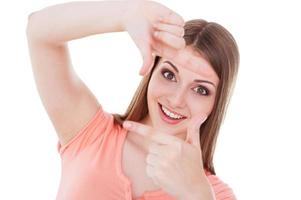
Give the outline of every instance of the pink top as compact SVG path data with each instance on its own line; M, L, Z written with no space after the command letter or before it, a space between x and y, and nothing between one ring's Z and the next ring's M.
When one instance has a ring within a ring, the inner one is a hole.
M63 146L58 143L58 150L61 157L62 167L61 180L57 196L57 200L97 200L101 199L108 200L132 200L131 185L131 180L122 172L122 149L126 137L127 131L121 126L113 123L113 116L104 111L101 106L94 116L78 133L70 142ZM236 199L231 189L216 176L206 172L207 177L212 186L216 196L216 200L234 200ZM147 191L140 197L134 200L175 200L175 198L162 190Z

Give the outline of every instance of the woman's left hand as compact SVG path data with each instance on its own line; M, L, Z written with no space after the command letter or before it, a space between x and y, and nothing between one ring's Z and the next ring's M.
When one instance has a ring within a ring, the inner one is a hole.
M199 128L206 119L206 117L202 116L191 120L187 128L188 139L191 139L192 145L176 137L160 132L152 127L139 123L131 121L126 121L123 125L126 129L141 135L147 138L149 142L148 154L146 160L147 165L146 170L147 175L154 181L154 183L170 194L180 199L186 199L191 196L200 194L199 188L208 188L208 182L205 181L206 177L204 172L200 144ZM125 125L130 123L130 127Z

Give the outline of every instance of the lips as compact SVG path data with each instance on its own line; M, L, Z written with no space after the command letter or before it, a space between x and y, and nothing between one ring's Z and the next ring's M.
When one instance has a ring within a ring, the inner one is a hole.
M180 122L185 119L186 119L186 117L182 115L175 112L172 113L179 115L184 117L183 118L177 119L172 118L165 114L163 110L162 109L162 105L159 103L158 103L160 115L162 120L167 123L170 124L176 124Z

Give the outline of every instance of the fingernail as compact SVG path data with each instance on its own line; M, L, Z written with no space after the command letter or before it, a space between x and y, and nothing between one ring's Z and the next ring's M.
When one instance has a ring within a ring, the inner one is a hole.
M123 127L125 128L129 128L128 129L132 127L132 124L130 122L126 121L123 123Z

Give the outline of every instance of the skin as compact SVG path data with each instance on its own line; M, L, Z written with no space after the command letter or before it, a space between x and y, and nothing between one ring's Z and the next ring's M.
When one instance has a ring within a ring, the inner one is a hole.
M200 144L199 128L211 112L214 104L219 79L212 67L204 58L197 54L189 47L177 51L182 57L175 56L171 61L163 57L154 71L150 80L147 94L147 98L149 113L141 122L125 121L124 128L129 129L128 138L138 145L142 149L146 152L147 174L153 181L157 185L172 195L180 199L214 199L214 193L211 188L210 184L206 178L203 167ZM173 125L169 124L162 120L159 111L158 102L171 110L185 116L187 118L177 124ZM194 60L200 69L196 72L186 66L186 60ZM178 72L168 63L165 61L169 61L176 66ZM203 80L208 82L194 82L195 79ZM187 139L192 142L186 142ZM131 126L127 126L129 122Z
M154 128L137 122L127 121L123 123L123 127L132 132L142 137L148 141L148 153L146 159L146 173L153 181L153 182L171 195L181 200L187 199L196 200L202 199L211 200L215 199L214 193L209 182L206 177L203 167L199 138L199 128L206 118L202 115L193 117L189 122L189 126L187 128L187 133L192 137L192 144L184 142L176 137L167 134Z
M60 5L39 11L30 16L27 31L29 45L35 78L42 101L57 131L61 145L67 144L74 137L77 132L95 113L99 109L99 105L94 96L74 72L68 54L68 47L67 42L76 39L91 35L112 32L127 31L139 49L143 58L143 64L140 74L145 75L151 68L153 61L152 52L173 63L178 67L180 73L177 77L177 82L166 82L160 79L160 73L156 70L150 84L147 100L149 104L150 115L140 122L136 122L129 130L141 139L135 141L146 141L147 146L141 143L147 152L147 173L158 186L180 199L215 199L202 168L202 164L198 130L212 108L214 98L200 97L193 95L191 81L195 78L206 78L214 82L214 74L210 74L210 68L206 67L204 61L199 55L194 57L195 53L186 48L183 37L184 29L184 21L181 16L161 4L151 1L132 0L130 1L86 2L74 2ZM188 118L180 124L172 127L162 123L155 106L158 101L168 107L188 116ZM185 134L185 130L192 140L192 144L186 143L180 138ZM58 102L57 97L64 100ZM57 27L52 30L48 27ZM69 10L73 11L71 16Z
M129 11L124 16L124 26L127 31L141 52L143 59L143 65L140 71L140 75L145 75L149 73L154 61L154 54L158 55L163 58L155 70L149 83L147 98L149 114L140 123L154 127L184 140L186 136L186 131L187 121L196 115L200 115L209 116L212 110L219 80L211 65L198 53L193 50L192 47L185 45L185 41L183 37L184 31L183 27L185 23L182 17L175 12L164 6L156 2L146 1L128 1ZM169 125L162 121L159 113L158 102L171 110L181 114L188 118L176 125ZM161 72L163 67L168 69L174 73L176 81L169 81L163 78ZM211 91L209 96L201 96L191 89L196 88L199 84ZM177 67L179 74L169 65L163 62L168 60ZM213 85L206 83L193 83L194 79L210 81ZM137 28L138 24L140 28Z
M213 107L216 94L216 90L219 82L219 79L215 72L209 63L199 55L196 55L190 47L183 48L177 52L187 58L183 59L176 57L172 60L162 59L154 71L148 87L147 98L149 114L141 123L151 126L157 129L184 140L186 137L186 127L189 120L198 115L209 116ZM187 117L186 119L177 124L173 125L168 124L161 119L158 106L158 102L169 109ZM202 70L197 73L183 66L187 65L184 60L190 60L193 59L197 61L199 66ZM194 81L195 79L204 80L212 83L212 84L204 82L199 83ZM170 61L178 70L178 74L176 71L170 64L164 61ZM164 71L165 77L162 74L162 70L167 70L169 71ZM208 96L204 95L208 92Z

